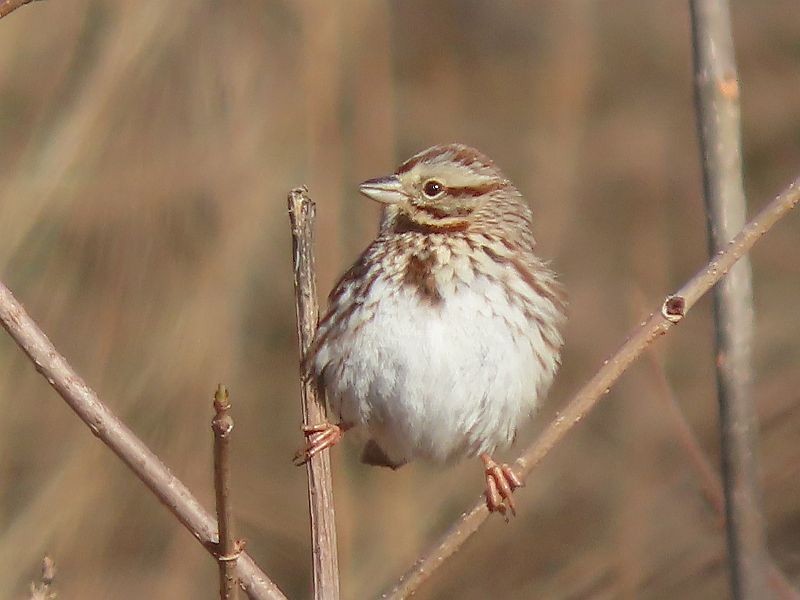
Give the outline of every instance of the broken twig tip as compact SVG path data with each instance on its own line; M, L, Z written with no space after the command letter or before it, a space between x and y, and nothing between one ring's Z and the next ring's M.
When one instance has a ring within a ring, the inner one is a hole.
M666 298L661 310L662 316L673 323L677 323L685 316L686 308L686 301L683 296L675 295L671 295Z

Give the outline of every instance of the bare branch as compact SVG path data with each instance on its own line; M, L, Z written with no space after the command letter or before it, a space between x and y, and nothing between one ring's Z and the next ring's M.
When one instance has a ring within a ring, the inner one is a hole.
M18 8L31 2L36 0L0 0L0 19L6 16Z
M231 475L230 440L234 425L233 420L229 412L231 407L228 390L220 383L214 397L215 416L212 420L212 429L214 436L214 478L217 520L219 528L218 536L217 557L219 568L220 600L237 600L237 580L235 572L236 561L241 552L241 543L234 539L230 487Z
M308 190L304 187L292 190L287 200L291 225L297 322L301 364L301 399L304 425L315 425L326 421L325 407L314 382L303 376L302 363L313 340L318 320L318 309L313 248L313 227L315 215L315 205L308 195ZM338 559L330 459L328 449L313 456L307 463L309 508L311 525L312 545L313 593L315 599L337 599L339 595Z
M752 398L752 365L751 354L753 331L752 277L749 262L745 256L714 289L718 399L720 418L722 473L726 512L726 528L730 579L733 598L763 598L767 592L767 550L758 471L758 421ZM743 187L740 130L739 88L728 4L727 0L690 0L692 23L697 121L703 160L704 195L708 220L709 250L712 256L723 248L743 225L746 217L746 201Z
M748 252L759 239L800 201L800 178L798 178L749 222L723 251L717 255L679 290L667 298L658 312L650 316L621 347L573 397L562 412L522 454L516 461L520 476L525 478L572 428L585 417L629 366L655 339L664 334L675 324L681 321L690 308L721 279L740 258ZM383 597L397 599L409 597L440 566L470 538L486 520L489 514L482 496L471 509L456 521L435 546L419 559Z
M672 390L662 365L658 360L653 350L646 352L646 359L651 367L653 378L658 394L668 412L675 430L675 435L680 445L684 448L692 466L699 476L703 496L710 508L721 517L720 524L724 522L725 514L724 500L721 482L711 463L696 437L682 410Z
M686 418L672 390L662 366L653 352L649 350L646 354L651 366L658 393L670 415L680 442L685 449L692 465L699 476L703 491L703 495L709 506L719 516L718 525L724 528L726 519L724 495L722 483ZM766 564L768 584L776 600L800 600L800 593L796 590L783 572L776 566L772 560L768 559Z
M211 554L216 552L217 522L200 504L184 484L175 477L161 460L111 412L57 351L47 337L30 317L6 286L0 283L0 323L35 365L37 369L95 435L119 457ZM260 600L285 598L275 584L265 575L248 555L242 554L236 565L236 574L250 598Z

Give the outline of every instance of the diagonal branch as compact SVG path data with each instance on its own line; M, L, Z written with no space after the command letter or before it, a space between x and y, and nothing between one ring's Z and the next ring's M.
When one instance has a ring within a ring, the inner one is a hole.
M752 364L751 353L753 332L752 277L749 261L745 256L714 289L714 319L716 335L716 365L721 443L722 475L725 503L729 574L733 598L763 598L768 593L766 571L768 556L758 470L758 421L752 398ZM695 75L694 80L697 120L702 156L705 205L708 218L709 252L712 256L724 247L745 222L746 206L742 175L739 94L728 0L690 0Z
M0 19L6 16L18 8L35 0L0 0Z
M313 592L315 600L336 600L339 596L339 574L330 458L328 450L323 450L307 462L309 508L311 524L313 584ZM315 216L315 205L309 196L307 188L292 189L288 197L288 207L291 224L297 323L302 365L317 328L318 310L313 247L313 227ZM319 397L316 385L301 374L301 402L304 425L316 425L326 421L326 413L323 399Z
M6 287L0 282L0 323L50 384L97 437L119 457L212 555L217 549L217 522L200 504L185 485L174 476L163 462L123 423L101 402L97 395L72 368ZM279 589L260 569L248 555L242 554L236 562L236 575L250 598L259 600L286 599Z
M667 298L658 312L650 316L619 349L576 394L561 413L523 453L517 460L520 476L525 478L577 423L581 421L625 371L655 339L664 334L683 318L688 310L723 277L740 258L746 254L767 231L800 202L800 177L757 214L739 233L730 244L675 293ZM486 520L489 514L482 497L470 510L457 520L436 545L419 559L383 597L397 599L408 597L472 536Z

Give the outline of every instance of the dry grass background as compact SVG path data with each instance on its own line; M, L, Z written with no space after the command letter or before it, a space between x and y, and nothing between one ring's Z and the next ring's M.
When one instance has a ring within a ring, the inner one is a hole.
M320 289L324 291L375 232L377 209L354 193L357 181L389 172L401 158L432 143L463 140L493 156L533 204L541 253L553 259L571 294L564 369L539 418L520 436L527 441L651 308L704 262L706 243L692 99L688 9L684 2L460 2L125 0L54 0L25 6L0 23L0 274L79 372L211 508L211 396L219 380L229 385L235 405L235 509L250 552L290 597L306 597L310 581L304 470L293 467L289 457L301 441L286 191L305 181L317 202ZM655 350L658 368L644 360L624 377L608 398L547 460L519 496L522 513L510 526L495 518L418 596L422 598L715 598L727 595L720 521L703 503L700 481L679 442L658 381L660 368L712 460L718 453L709 299ZM47 387L8 339L0 341L0 598L23 598L46 550L56 560L61 598L214 598L217 570L208 556ZM800 222L795 214L768 236L753 255L757 312L756 364L765 508L772 556L793 581L800 584L800 317ZM441 470L417 464L393 473L361 467L353 443L333 451L344 597L370 598L399 574L481 491L477 463ZM796 176L800 159L800 15L794 2L732 2L742 88L747 192L756 207Z

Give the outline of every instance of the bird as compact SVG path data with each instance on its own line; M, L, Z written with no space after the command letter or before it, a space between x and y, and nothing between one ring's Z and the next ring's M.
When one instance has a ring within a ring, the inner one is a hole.
M496 463L492 454L512 444L519 426L530 418L547 392L560 365L565 307L564 289L547 262L535 255L532 210L515 187L488 156L469 146L454 143L429 147L403 162L393 174L360 183L360 193L383 206L379 232L334 287L302 367L326 396L331 420L304 426L306 444L294 457L297 465L339 442L347 431L358 427L368 436L360 459L366 464L396 469L415 459L446 465L468 457L482 459L487 509L505 516L516 513L513 491L524 483L509 465Z

